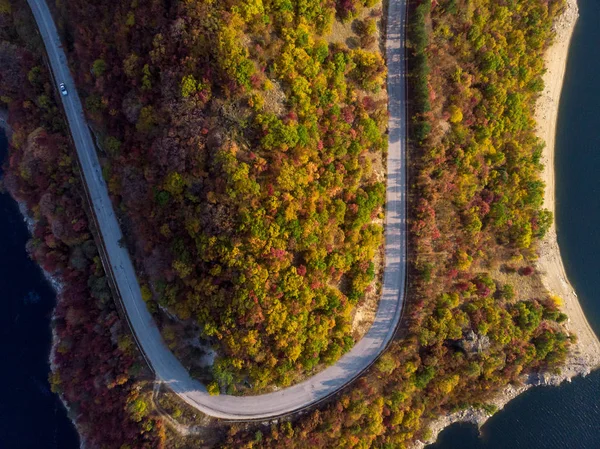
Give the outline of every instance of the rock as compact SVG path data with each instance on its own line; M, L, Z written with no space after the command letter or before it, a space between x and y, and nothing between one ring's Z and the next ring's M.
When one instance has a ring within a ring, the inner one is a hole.
M490 341L488 336L484 335L480 335L476 333L472 330L469 330L463 339L458 342L459 347L465 351L467 355L471 355L480 354L487 351L490 346Z

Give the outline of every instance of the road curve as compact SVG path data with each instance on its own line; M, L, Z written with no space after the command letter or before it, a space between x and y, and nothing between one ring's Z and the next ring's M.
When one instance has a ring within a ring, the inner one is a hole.
M388 174L386 204L385 255L384 283L379 306L374 323L366 335L336 363L302 383L269 394L241 397L227 395L209 396L204 385L190 378L189 374L166 346L141 296L141 292L129 254L118 243L122 236L108 193L94 145L55 25L45 0L28 0L44 42L56 83L65 83L69 94L61 97L85 181L113 275L131 326L140 347L159 382L163 382L184 401L205 414L218 418L238 420L264 419L284 415L306 407L331 395L357 377L376 360L392 339L400 319L405 292L406 267L406 124L404 43L405 29L406 0L389 0L386 48L388 65L389 125Z

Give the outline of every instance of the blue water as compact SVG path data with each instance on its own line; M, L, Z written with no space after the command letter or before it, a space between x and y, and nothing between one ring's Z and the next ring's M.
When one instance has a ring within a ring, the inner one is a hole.
M600 189L598 181L600 172L600 88L598 75L600 71L600 0L579 0L580 17L573 36L560 107L556 146L556 185L558 238L568 277L575 288L591 326L600 335ZM578 378L557 388L538 388L530 390L510 403L483 426L481 437L474 426L456 425L441 433L437 443L427 449L600 449L600 372L595 372L586 378Z
M1 305L0 320L0 449L75 449L79 447L78 436L59 398L51 392L48 380L49 369L48 360L51 339L50 316L55 303L55 294L43 276L38 266L28 258L25 248L28 232L16 204L8 194L0 194L0 301ZM0 165L6 154L6 141L4 134L0 134Z

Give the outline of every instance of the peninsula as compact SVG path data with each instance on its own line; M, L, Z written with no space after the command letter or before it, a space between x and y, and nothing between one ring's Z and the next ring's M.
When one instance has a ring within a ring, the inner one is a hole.
M497 409L501 409L514 397L535 385L557 385L579 375L586 375L600 367L600 341L588 322L578 300L576 292L568 280L563 264L557 240L556 228L554 220L546 235L539 243L539 255L537 265L544 286L561 301L561 308L569 317L566 326L577 337L577 341L571 349L564 365L558 374L547 375L540 379L523 379L522 385L515 387L509 386L492 401ZM544 166L542 176L545 183L544 204L551 212L555 213L555 173L554 166L555 138L562 87L566 70L571 39L578 17L577 0L566 0L564 12L553 23L554 38L553 43L547 50L544 57L545 72L543 76L544 89L537 101L535 110L536 134L544 141L543 158ZM483 410L471 409L441 417L431 424L431 435L427 442L433 442L443 429L455 422L470 422L481 427L491 416ZM425 442L420 442L414 447L425 447Z

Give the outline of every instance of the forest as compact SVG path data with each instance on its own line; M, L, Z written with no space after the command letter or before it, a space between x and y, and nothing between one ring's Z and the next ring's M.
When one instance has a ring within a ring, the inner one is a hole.
M490 414L496 410L491 401L509 382L518 386L529 373L559 370L575 338L560 325L568 318L560 310L560 298L552 297L544 289L533 266L537 243L549 227L553 216L542 208L543 183L540 179L542 143L535 136L533 114L535 101L543 89L543 53L552 41L551 23L563 9L563 1L523 0L496 1L490 0L423 0L410 2L408 34L409 66L411 188L409 303L404 315L405 327L397 340L370 371L330 403L309 414L272 426L232 430L220 448L409 448L429 437L428 424L441 414L476 407Z
M349 0L325 1L202 2L107 4L65 0L57 6L90 114L103 144L106 176L129 231L128 242L145 274L147 306L199 323L203 337L219 342L222 352L213 372L215 392L235 390L245 375L256 391L272 384L287 385L297 374L332 361L351 345L351 312L375 281L372 263L382 239L381 218L385 184L373 167L386 153L385 63L378 54L369 8L377 13L378 5ZM542 208L541 143L534 133L533 107L542 89L543 53L552 40L551 24L563 7L562 0L414 0L409 9L410 177L411 181L409 298L400 335L372 369L339 395L311 412L271 425L231 425L218 446L224 449L259 448L405 448L429 436L428 424L440 414L475 407L494 413L490 400L507 384L520 384L526 374L558 370L575 338L564 329L559 299L545 291L533 267L538 243L553 217ZM77 170L43 65L33 52L17 46L19 35L34 35L22 12L12 11L16 31L3 30L0 58L8 69L3 71L0 100L9 106L15 132L5 185L32 210L38 221L30 246L32 256L67 284L56 312L58 370L51 382L80 413L85 432L101 447L162 447L166 425L151 412L143 366L110 297L82 206ZM325 40L340 20L360 23L361 40L350 45ZM97 353L109 354L99 364Z
M162 421L154 416L149 399L152 378L133 341L126 323L119 317L92 235L92 227L85 212L82 186L65 122L57 105L57 93L42 59L42 43L36 39L35 24L26 3L19 1L6 8L0 1L0 108L8 108L10 125L13 131L8 160L4 164L3 185L26 209L35 223L27 248L30 256L61 285L52 319L54 350L52 360L53 370L49 379L52 391L59 393L69 406L71 416L77 420L78 429L88 448L159 449L164 447L165 431Z
M80 91L102 146L105 177L124 224L128 246L135 257L149 308L163 326L164 339L189 362L194 353L175 346L197 337L216 347L218 356L211 371L211 393L259 391L273 385L285 386L327 364L333 363L354 344L352 321L354 311L368 293L378 290L374 260L383 243L384 168L382 162L387 149L386 66L377 45L377 22L383 12L370 1L335 2L286 0L163 2L128 2L67 0L57 5ZM336 41L332 31L336 14L360 32L351 46Z

